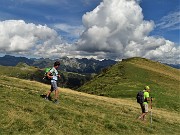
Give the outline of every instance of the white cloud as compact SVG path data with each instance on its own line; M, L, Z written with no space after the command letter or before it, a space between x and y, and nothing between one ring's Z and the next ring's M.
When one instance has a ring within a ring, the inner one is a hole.
M85 27L85 31L84 31L76 45L77 49L85 55L91 55L93 51L97 55L95 56L99 57L119 59L136 56L157 59L160 61L164 61L167 57L171 57L171 62L170 60L167 62L173 63L178 61L175 56L179 50L179 48L174 46L175 44L163 38L156 38L148 35L154 28L154 21L145 21L143 18L142 10L138 3L141 2L136 0L103 0L94 10L85 14L82 19L83 23ZM166 57L163 56L166 55Z
M58 37L58 36L57 32L52 29L45 26L40 25L36 25L32 23L26 23L22 20L8 20L0 22L0 52L2 53L6 52L7 53L15 53L27 55L31 55L43 57L51 57L55 56L58 57L65 55L63 54L68 54L66 51L69 46L70 48L70 45L66 43L62 42L61 37ZM58 53L61 52L63 53Z
M180 47L178 46L179 47L175 47L174 43L173 43L170 41L166 40L166 43L163 45L162 45L154 50L147 51L149 52L144 56L150 59L154 59L160 61L164 63L168 63L179 64L180 62L180 56L179 51L180 53Z
M6 53L26 55L44 57L51 57L55 58L64 56L75 57L83 57L101 59L109 58L110 59L119 59L137 56L148 58L156 60L163 62L174 63L179 63L179 57L180 47L177 47L174 43L163 38L158 38L148 35L153 30L155 25L153 21L148 21L144 20L141 7L139 5L140 0L103 0L94 10L83 15L82 20L84 28L80 26L72 26L65 24L59 24L55 25L54 29L63 31L69 34L68 36L77 37L82 33L82 34L77 42L73 44L69 44L62 39L62 35L58 35L56 31L46 26L38 25L31 23L27 23L22 20L12 20L0 21L0 53ZM169 28L179 23L176 19L177 14L172 14L162 19L166 24L158 25L158 27L165 28ZM174 18L176 23L171 23L169 18ZM44 0L40 1L44 3ZM82 31L85 28L84 32Z
M60 30L67 33L69 37L78 38L79 38L79 37L82 33L84 31L84 27L82 26L73 26L66 24L55 24L54 27L56 30Z
M179 30L180 28L180 12L179 11L170 13L166 16L164 16L156 26L158 27L156 28L162 29L175 30Z

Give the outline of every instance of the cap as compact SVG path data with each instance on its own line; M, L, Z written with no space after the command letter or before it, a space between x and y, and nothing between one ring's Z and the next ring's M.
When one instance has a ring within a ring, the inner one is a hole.
M146 87L143 89L148 90L151 88L149 86L144 86Z

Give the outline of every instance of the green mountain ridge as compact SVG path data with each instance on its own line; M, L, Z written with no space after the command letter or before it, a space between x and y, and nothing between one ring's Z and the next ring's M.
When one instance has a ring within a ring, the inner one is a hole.
M132 59L127 59L103 70L100 74L96 75L93 79L80 88L79 90L87 92L85 93L63 88L60 88L59 103L57 105L50 101L46 101L39 95L46 93L50 86L36 81L32 81L33 79L28 79L39 70L39 69L28 66L21 63L16 67L8 67L0 66L1 71L0 76L0 89L1 93L0 104L1 107L0 112L0 134L4 135L8 134L17 135L25 134L32 135L42 135L46 134L51 135L127 135L134 134L140 135L149 134L160 135L179 134L180 130L179 101L179 70L170 67L147 59L139 58L130 58ZM151 94L154 98L153 103L152 116L152 123L150 123L150 112L148 115L145 123L136 119L141 113L140 107L135 98L137 91L142 90L145 85L149 85L152 90Z
M174 112L163 109L158 109L153 106L153 121L154 122L150 123L150 115L148 115L146 123L136 120L141 111L139 105L131 99L112 98L93 95L88 94L75 91L67 89L60 88L60 98L59 96L60 103L56 105L49 101L46 101L40 97L40 94L46 93L50 86L38 82L11 77L4 75L0 75L0 89L1 93L0 104L1 107L0 112L0 134L5 135L11 134L12 135L19 135L23 134L34 135L45 135L43 134L52 135L128 135L133 134L142 135L155 134L161 135L178 134L180 131L180 118L178 112Z
M143 90L143 89L145 85L149 85L152 91L151 92L151 96L156 99L155 102L156 107L161 108L163 108L176 111L180 111L180 100L179 96L180 92L180 70L176 69L173 68L155 61L149 60L148 59L135 57L136 58L133 58L125 59L110 67L105 69L91 80L78 89L79 91L88 93L102 96L106 96L116 98L129 98L134 99L138 91Z

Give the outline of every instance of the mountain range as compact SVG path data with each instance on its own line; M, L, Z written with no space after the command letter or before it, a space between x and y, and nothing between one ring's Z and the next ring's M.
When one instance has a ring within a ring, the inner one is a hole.
M34 58L29 58L31 59L24 57L17 57L8 55L4 55L6 56L0 57L0 65L5 66L16 66L19 62L24 63L28 64L27 65L36 67L41 68L52 67L54 62L56 61L60 61L61 63L60 70L68 72L85 73L97 73L101 71L102 69L115 64L118 61L110 60L106 60L106 59L101 61L94 59L90 59L84 58L80 59L76 58L71 58L65 57L53 60L48 58L42 58L38 59Z
M48 58L42 58L36 59L38 58L33 58L19 57L8 55L4 55L6 56L0 57L0 65L5 66L15 66L19 63L26 63L27 65L36 67L41 68L52 67L54 62L57 60L61 62L60 70L67 72L84 73L98 73L103 69L117 63L118 62L113 60L107 59L105 59L101 61L100 60L83 58L81 59L75 58L71 58L65 57L53 60ZM180 64L170 64L162 63L169 66L170 66L174 68L180 69Z

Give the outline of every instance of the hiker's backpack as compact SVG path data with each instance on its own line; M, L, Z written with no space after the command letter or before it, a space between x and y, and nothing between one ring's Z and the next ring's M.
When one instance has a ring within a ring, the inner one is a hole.
M45 68L45 70L43 71L45 71L43 79L50 80L52 79L48 78L47 73L52 69L50 68Z
M141 104L144 103L144 92L143 91L139 91L137 94L136 99L137 99L137 103Z

